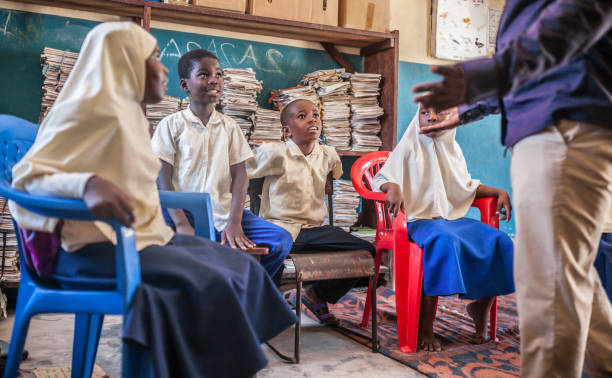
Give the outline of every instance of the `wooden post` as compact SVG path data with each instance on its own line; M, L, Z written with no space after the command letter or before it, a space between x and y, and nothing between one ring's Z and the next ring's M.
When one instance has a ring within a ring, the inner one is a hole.
M143 10L142 27L147 31L151 30L150 29L151 19L151 7L149 6L145 6L144 5Z
M320 42L330 56L342 67L349 73L355 73L355 69L354 69L349 61L345 58L343 54L338 51L334 44L325 42Z

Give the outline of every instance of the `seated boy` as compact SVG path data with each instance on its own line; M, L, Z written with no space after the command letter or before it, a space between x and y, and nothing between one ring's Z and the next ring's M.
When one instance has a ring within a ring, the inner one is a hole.
M162 162L158 183L160 189L210 193L215 227L222 244L228 243L230 247L244 249L261 245L269 248L269 255L262 256L261 263L272 278L278 272L292 245L291 235L283 229L256 216L244 207L248 182L244 161L254 156L236 122L229 117L216 111L215 106L222 96L224 82L223 73L216 55L202 49L196 49L185 54L179 59L178 68L181 86L190 98L190 104L188 108L165 117L158 125L152 139L153 150ZM182 210L175 209L167 211L178 233L195 234L191 222Z
M506 234L490 226L475 220L464 218L474 199L480 197L498 197L497 211L508 221L511 215L510 200L507 191L486 186L471 178L463 154L455 139L455 129L426 135L420 133L420 128L440 121L446 113L420 108L398 144L374 179L374 190L385 192L387 206L394 216L400 209L405 212L410 236L423 250L423 291L419 324L419 345L423 350L436 351L442 350L433 333L433 314L437 296L457 294L475 301L467 305L467 312L473 319L475 326L474 343L482 343L488 340L486 335L488 315L495 296L508 294L514 291L512 264L513 260L513 243Z
M318 143L321 132L321 122L318 109L313 103L307 100L295 100L285 107L281 114L283 132L289 140L282 143L264 143L256 151L255 158L247 162L247 167L250 178L264 178L260 216L282 227L291 233L294 241L291 253L364 249L370 251L374 256L375 250L373 245L346 232L339 228L323 224L327 211L324 201L326 180L330 171L337 180L342 174L341 161L335 149ZM335 303L351 289L358 280L353 279L322 280L307 288L303 297L304 304L326 325L337 325L338 321L329 311L326 303Z

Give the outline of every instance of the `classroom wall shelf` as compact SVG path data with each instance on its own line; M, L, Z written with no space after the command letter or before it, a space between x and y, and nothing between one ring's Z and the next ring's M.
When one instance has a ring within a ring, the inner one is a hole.
M257 16L210 8L168 4L143 0L25 0L20 2L114 15L131 18L148 30L152 20L204 27L250 34L270 36L315 42L319 42L335 61L349 72L354 72L353 68L335 46L339 45L360 48L360 53L364 58L364 72L382 74L380 103L386 114L380 119L382 127L380 136L383 143L381 150L390 150L396 145L397 135L398 67L399 49L399 32L377 32L300 22ZM373 204L364 204L361 223L375 225L376 220ZM342 156L360 156L365 153L350 151L339 151Z

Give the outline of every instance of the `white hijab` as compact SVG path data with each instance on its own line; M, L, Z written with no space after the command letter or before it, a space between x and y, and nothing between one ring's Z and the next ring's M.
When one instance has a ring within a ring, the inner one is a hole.
M28 181L41 176L63 173L92 173L117 185L133 202L135 209L135 222L133 226L136 232L138 249L154 243L165 244L172 236L172 231L165 225L161 212L156 180L161 164L152 150L148 128L148 122L140 105L144 97L146 76L146 61L157 45L155 38L132 22L113 22L98 25L89 32L84 42L78 59L59 96L41 125L34 144L25 156L13 169L13 186L24 191ZM22 227L36 230L51 231L55 229L57 219L44 218L12 204L11 213ZM114 241L114 234L109 226L100 222L95 222L97 227L107 239Z
M373 187L374 191L380 191L380 186L387 182L396 183L401 187L405 202L407 220L442 218L450 220L458 219L465 216L473 201L480 181L472 179L467 169L467 165L461 150L455 139L456 130L447 131L435 138L420 134L419 115L418 111L395 149L391 152L387 161L375 177Z

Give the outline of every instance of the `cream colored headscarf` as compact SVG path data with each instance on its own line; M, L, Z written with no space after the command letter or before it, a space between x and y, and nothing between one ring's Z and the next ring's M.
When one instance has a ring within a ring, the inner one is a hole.
M152 244L166 244L174 233L163 222L156 182L161 163L152 151L147 122L141 106L145 90L146 60L153 52L157 43L154 37L132 22L101 23L89 32L83 44L77 61L58 98L41 125L34 144L25 156L13 169L13 186L23 191L32 182L49 175L80 173L92 173L112 182L131 198L135 207L135 222L133 226L136 232L138 250ZM45 231L53 231L58 221L33 214L12 204L10 211L23 228ZM92 235L92 242L99 238L100 231L107 240L114 241L114 234L108 225L96 221L98 238ZM87 231L97 232L90 222ZM83 228L83 222L70 222L73 227L78 223Z
M380 186L387 182L396 183L402 188L406 209L406 217L408 221L419 219L430 219L439 217L450 220L458 219L465 216L473 201L480 182L472 179L467 169L467 165L461 150L455 139L456 130L447 131L435 138L431 138L420 133L418 111L398 144L390 154L385 164L374 178L374 191L380 191Z

